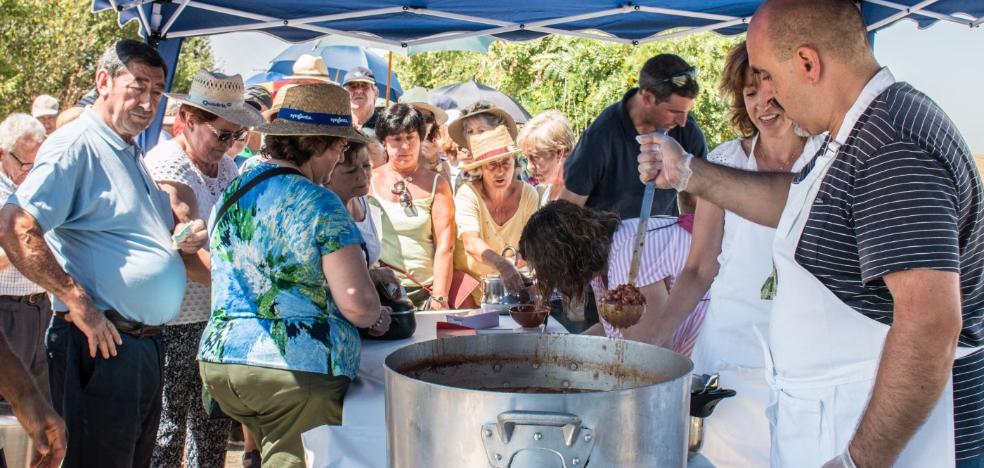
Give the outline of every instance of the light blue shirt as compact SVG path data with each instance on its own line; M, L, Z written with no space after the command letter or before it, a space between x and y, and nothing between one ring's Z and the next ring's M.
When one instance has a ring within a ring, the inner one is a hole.
M88 293L97 307L103 310L115 310L125 317L149 325L158 325L169 321L177 315L184 294L186 274L179 252L171 246L171 236L174 222L167 195L158 189L142 162L140 150L135 144L126 142L103 122L91 109L86 109L78 119L55 132L42 144L33 169L8 202L17 205L32 215L46 234L46 239L59 263ZM68 307L56 298L53 302L53 310L66 311Z

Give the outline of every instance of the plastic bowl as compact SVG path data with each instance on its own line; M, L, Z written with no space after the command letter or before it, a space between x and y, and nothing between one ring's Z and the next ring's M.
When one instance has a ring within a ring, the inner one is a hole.
M533 304L524 304L522 305L514 306L509 309L509 313L513 320L523 327L528 328L533 328L545 323L549 312L549 308L538 308Z

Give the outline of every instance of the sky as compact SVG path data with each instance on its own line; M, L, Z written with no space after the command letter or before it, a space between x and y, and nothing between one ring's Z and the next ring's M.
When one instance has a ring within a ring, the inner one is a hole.
M875 41L875 55L881 64L890 68L897 79L908 82L935 100L957 125L975 155L984 155L984 27L972 28L947 22L939 22L924 30L919 30L912 21L903 20L877 34ZM263 33L231 33L211 37L218 67L227 73L240 73L246 78L266 69L271 59L290 44Z

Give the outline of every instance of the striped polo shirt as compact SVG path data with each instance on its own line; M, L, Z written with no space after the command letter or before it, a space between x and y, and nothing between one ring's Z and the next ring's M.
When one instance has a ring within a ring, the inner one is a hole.
M963 324L959 345L972 348L984 344L984 190L968 146L946 114L930 99L905 83L895 83L887 69L875 77L892 83L874 99L857 120L844 142L827 142L839 146L837 155L819 190L796 253L796 260L848 305L871 319L890 325L893 319L893 298L883 279L886 274L915 268L959 272L962 300ZM957 460L966 459L984 453L984 351L956 361L953 371ZM813 168L810 164L801 172L801 178Z

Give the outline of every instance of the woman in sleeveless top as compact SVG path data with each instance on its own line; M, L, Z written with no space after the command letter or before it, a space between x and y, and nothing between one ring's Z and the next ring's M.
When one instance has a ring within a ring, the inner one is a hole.
M766 337L771 313L771 293L775 286L772 262L773 229L756 224L702 200L697 205L692 245L685 269L672 293L658 329L653 330L652 341L656 344L668 343L670 331L706 292L710 289L710 306L693 354L696 374L720 374L721 386L737 390L737 397L721 401L713 417L706 420L703 453L716 467L769 466L770 432L765 410L769 402L769 388L765 378L763 353L756 334L756 328ZM720 86L724 93L731 96L733 105L731 123L744 137L720 145L707 158L713 162L752 171L798 172L819 148L819 138L808 139L797 132L795 125L774 102L761 99L757 93L757 82L750 69L745 44L741 42L729 53Z
M563 168L564 162L574 145L574 137L568 121L564 115L556 110L549 110L537 115L526 124L520 132L517 141L529 161L529 168L537 183L536 188L540 196L541 206L557 199L563 188L564 173Z
M393 268L415 306L437 310L447 309L452 273L452 259L455 233L454 216L455 211L449 183L435 173L419 165L420 144L424 137L425 121L417 110L407 104L396 104L382 112L377 121L376 134L384 146L389 159L385 164L373 170L370 203L380 216L378 226L382 246L381 263Z

